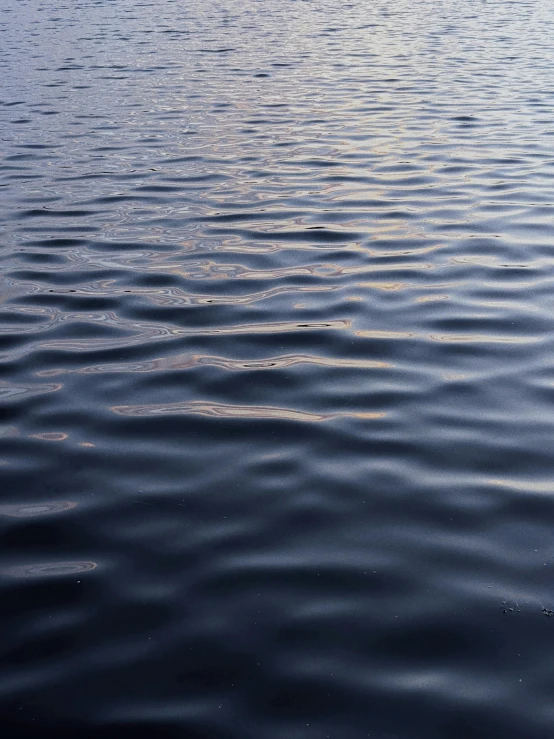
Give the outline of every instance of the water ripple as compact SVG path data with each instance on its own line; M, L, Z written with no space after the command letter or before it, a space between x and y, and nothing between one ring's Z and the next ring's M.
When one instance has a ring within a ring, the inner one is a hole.
M552 638L554 545L553 455L554 167L552 3L536 0L446 2L291 0L200 1L4 0L0 9L0 227L2 234L0 293L0 650L0 724L6 737L60 736L303 739L545 739L554 727Z

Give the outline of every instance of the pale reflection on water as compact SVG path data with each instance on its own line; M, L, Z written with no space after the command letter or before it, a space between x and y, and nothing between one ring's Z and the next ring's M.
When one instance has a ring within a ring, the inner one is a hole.
M15 504L0 504L0 515L20 517L33 517L54 514L72 509L78 505L78 501L52 501L39 503Z
M93 562L51 562L49 563L27 565L19 565L8 568L5 568L0 571L2 574L17 578L22 577L36 578L49 577L59 577L80 574L97 568L97 564Z

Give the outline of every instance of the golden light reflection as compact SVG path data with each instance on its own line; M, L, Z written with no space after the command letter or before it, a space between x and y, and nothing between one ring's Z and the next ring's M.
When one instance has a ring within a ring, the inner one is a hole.
M66 370L60 368L58 369L40 370L35 373L36 376L41 377L53 377L61 375L66 373Z
M366 281L356 283L356 287L393 291L406 290L430 290L451 288L456 287L456 283L422 284L423 285L410 282L386 281Z
M419 335L415 332L401 332L381 330L366 330L362 331L357 331L356 335L362 338L377 339L410 339Z
M209 280L268 280L304 276L316 276L321 279L353 275L407 270L412 271L430 270L436 266L432 263L418 262L394 262L365 264L360 266L342 267L334 263L319 263L290 267L280 267L272 269L253 269L241 264L222 264L211 260L202 262L190 263L185 270L182 265L169 266L165 264L163 272L167 271L186 279ZM134 292L144 294L155 294L161 291L143 288ZM398 258L398 253L385 255ZM315 291L323 290L323 286L318 286ZM375 252L374 256L384 256Z
M144 373L187 370L200 366L210 366L229 371L254 370L277 370L300 364L310 364L335 368L369 369L376 368L390 368L394 366L392 363L379 360L355 358L346 358L305 354L280 355L261 359L251 359L247 358L237 359L225 357L196 354L183 354L157 358L140 362L131 362L96 365L75 369L59 370L60 372L69 373L89 374L119 372L128 373ZM94 444L87 442L81 442L80 446L94 446Z
M461 381L468 379L470 375L461 373L450 372L452 373L444 373L443 378L448 381L454 382Z
M497 486L506 488L520 492L550 494L554 493L554 480L531 480L507 478L489 478L486 483Z
M416 298L416 302L423 303L436 302L440 301L449 300L449 295L430 295L428 296L423 296Z
M529 344L541 342L543 337L509 336L503 336L482 334L420 334L416 332L407 332L376 330L365 330L355 332L357 336L362 338L377 339L386 339L397 340L415 338L425 338L433 341L445 343L473 343L477 344L486 343Z
M47 441L57 442L66 440L68 438L68 434L60 432L46 432L44 433L30 434L29 437Z
M433 334L429 334L428 338L434 341L450 343L496 343L519 344L532 344L541 341L541 337L507 336L497 336L473 334L462 335L448 334L441 335Z
M118 415L133 416L201 415L210 417L275 420L287 420L303 422L320 422L338 418L347 418L376 419L383 418L386 414L382 412L353 412L313 413L286 408L249 405L243 406L203 401L190 401L167 404L135 405L115 406L110 409Z
M389 291L396 291L408 288L412 286L411 283L395 282L363 282L355 284L357 287L375 289Z

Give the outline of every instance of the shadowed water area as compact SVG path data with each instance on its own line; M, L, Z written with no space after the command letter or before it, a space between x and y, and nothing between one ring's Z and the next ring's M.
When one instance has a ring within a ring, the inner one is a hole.
M0 10L0 727L3 737L217 739L546 739L554 729L554 157L554 6L546 0L357 0L219 0L96 1L3 0Z

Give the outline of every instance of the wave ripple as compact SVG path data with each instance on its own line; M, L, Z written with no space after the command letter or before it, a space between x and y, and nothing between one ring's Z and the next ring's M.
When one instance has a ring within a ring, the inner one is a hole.
M4 0L0 13L2 91L0 95L0 224L2 231L0 313L0 626L0 725L5 737L175 737L191 739L546 739L554 727L552 638L554 602L553 368L553 4L538 0L445 2L293 0L200 1Z

